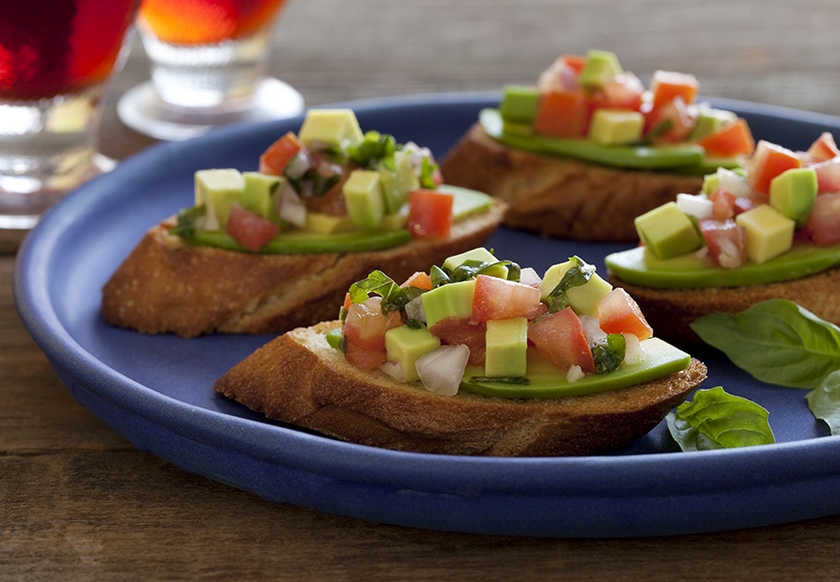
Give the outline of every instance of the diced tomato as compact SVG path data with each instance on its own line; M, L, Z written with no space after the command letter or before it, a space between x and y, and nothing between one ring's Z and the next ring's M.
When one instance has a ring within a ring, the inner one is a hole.
M343 308L345 311L349 309L352 304L352 301L351 296L349 292L347 292L344 299Z
M390 329L402 325L399 312L393 311L383 315L381 308L381 297L374 296L362 303L353 303L347 310L343 331L348 344L351 343L363 350L385 352L385 333Z
M357 345L348 341L346 344L345 357L348 362L355 367L362 370L369 370L375 368L383 363L388 359L384 350L367 350L357 346Z
M813 242L819 246L827 246L840 243L840 192L821 195L817 197L812 208L811 213L803 226L802 230L808 234Z
M561 58L562 63L567 66L573 69L576 73L580 74L586 66L588 59L585 55L564 54Z
M742 266L747 261L746 248L746 229L730 218L726 220L716 220L712 219L699 221L699 227L706 243L709 255L717 266L723 268L736 268Z
M812 144L806 152L811 160L818 162L822 162L840 156L840 152L833 136L830 132L823 132Z
M579 79L580 74L587 63L587 57L578 55L563 55L555 60L549 67L540 74L538 82L538 86L540 93L546 93L556 91L573 91L580 88Z
M574 365L579 366L584 373L594 372L595 368L594 359L579 317L574 313L569 306L559 311L545 315L529 323L528 332L528 338L534 345L541 355L563 371L567 371Z
M420 238L427 237L444 238L449 236L452 224L452 218L453 196L448 193L435 190L420 189L409 192L409 206L408 229L412 236Z
M684 104L689 104L693 103L699 91L699 82L694 75L661 70L654 73L650 84L650 88L653 96L652 100L653 108L657 109L678 98L682 100Z
M812 165L817 175L818 187L818 193L821 194L836 192L840 192L840 156Z
M425 271L417 271L408 278L402 283L401 287L405 288L409 287L413 287L424 290L431 290L433 286L430 276Z
M755 141L746 120L738 117L734 122L726 124L723 128L701 139L697 143L704 148L709 156L716 157L730 157L740 155L751 155L755 149Z
M483 366L485 362L486 348L486 323L472 321L468 318L447 317L434 324L429 330L434 335L439 338L444 345L465 345L470 349L469 364L475 366Z
M278 225L256 213L246 209L237 203L233 203L226 226L226 233L248 250L255 251L260 249L278 233L280 229Z
M760 205L768 203L768 199L764 197L750 196L740 196L735 198L733 206L734 210L734 216L750 210Z
M630 333L642 340L652 337L653 331L635 300L622 288L615 287L599 301L597 309L597 316L602 330L607 333Z
M293 132L289 132L273 143L261 156L259 162L259 171L263 173L274 175L282 175L288 163L300 150L302 145L297 136Z
M768 194L770 182L777 176L788 169L798 168L803 165L803 161L795 152L776 144L761 140L756 146L754 154L748 164L748 180L755 190L763 194Z
M472 321L483 322L501 319L510 319L520 317L532 318L541 311L540 289L534 287L492 276L479 274L476 278L473 296Z
M709 198L713 205L712 218L719 220L725 220L733 217L735 213L735 196L724 188L718 187L712 193Z
M555 91L541 94L534 122L534 131L539 134L565 138L574 137L584 137L588 128L590 109L586 93L581 89L571 91Z
M593 108L625 109L638 111L642 104L645 88L642 82L635 74L625 71L617 75L608 81L602 91L593 94L590 99Z
M645 135L652 136L658 142L676 143L684 141L696 124L697 114L696 107L687 105L682 98L678 97L661 106L642 111L645 115Z

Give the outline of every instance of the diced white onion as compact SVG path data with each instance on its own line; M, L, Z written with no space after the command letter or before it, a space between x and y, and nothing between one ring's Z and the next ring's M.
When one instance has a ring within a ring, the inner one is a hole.
M745 177L737 173L720 166L717 171L718 183L720 187L737 197L749 196L753 194L753 189Z
M286 166L284 172L287 177L293 179L298 179L302 177L311 166L311 159L308 153L305 149L301 149L289 162Z
M384 372L399 382L406 382L406 376L402 365L400 362L387 360L378 367Z
M291 185L284 183L282 187L281 195L279 199L279 216L283 219L297 226L301 227L305 226L306 222L307 208L300 197Z
M539 287L542 281L542 279L535 269L531 267L526 267L521 269L520 279L520 283L530 286L535 287Z
M581 315L579 318L585 335L587 340L588 345L592 346L605 339L607 335L600 327L600 322L596 317L585 315Z
M636 335L628 333L624 333L625 341L625 357L623 362L626 364L633 364L641 362L644 356L641 346L641 342Z
M432 392L444 395L453 396L457 394L469 357L470 352L468 346L460 345L445 345L426 353L416 361L416 370L425 388Z
M415 320L426 324L426 317L422 302L422 296L417 296L405 305L405 309L407 318Z
M696 218L699 220L711 218L713 214L713 203L708 197L702 194L692 195L693 194L679 193L676 198L676 205L683 213Z
M585 373L583 372L581 367L577 365L572 365L569 369L566 374L566 380L571 383L575 382L579 380L585 376Z

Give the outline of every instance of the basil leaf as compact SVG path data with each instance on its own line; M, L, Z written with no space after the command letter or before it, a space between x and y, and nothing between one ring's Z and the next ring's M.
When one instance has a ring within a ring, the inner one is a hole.
M197 228L197 224L202 217L206 214L206 206L203 204L180 210L177 215L177 222L175 226L169 230L169 234L179 236L188 239L194 236Z
M683 403L666 416L666 422L670 433L683 451L698 451L761 445L775 443L775 438L768 422L769 412L756 403L741 397L726 393L721 386L709 389L696 391L692 401Z
M567 293L569 289L586 284L590 279L597 269L594 266L587 263L575 255L569 259L575 264L567 270L561 280L549 294L547 300L550 314L563 309L569 305L569 299Z
M437 164L430 160L429 156L423 156L421 163L419 180L422 187L428 189L437 189L437 183L435 179L435 173L438 168Z
M392 279L379 270L375 270L369 274L367 278L352 284L349 290L351 301L355 303L363 303L372 294L379 295L382 299L381 307L382 313L401 310L410 299L417 295L420 290L415 288L414 292L408 293L403 289Z
M447 283L451 282L449 275L441 268L437 266L432 266L429 273L433 288L436 288Z
M806 398L809 408L815 417L824 421L828 424L832 435L836 435L840 434L840 369L825 377L816 388L806 394Z
M626 349L626 340L623 334L617 333L612 333L594 344L592 352L596 368L595 373L600 374L608 373L617 370L625 357Z
M396 140L392 135L386 134L381 134L375 131L369 131L365 133L363 141L356 145L348 147L347 152L348 158L363 168L370 168L374 163L378 161L386 168L390 170L394 170L394 154L397 148Z
M507 260L491 261L467 260L453 270L449 275L451 282L467 281L475 278L480 274L484 273L496 266L509 266L513 263Z
M833 371L840 369L840 328L817 317L792 301L774 299L761 302L738 314L714 313L703 317L691 323L691 328L707 343L723 351L735 365L751 374L757 379L768 383L797 388L814 388Z

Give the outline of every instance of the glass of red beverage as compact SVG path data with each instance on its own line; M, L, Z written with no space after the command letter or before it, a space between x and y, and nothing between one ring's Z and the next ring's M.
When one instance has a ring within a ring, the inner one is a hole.
M95 146L102 102L109 81L123 63L127 38L140 0L21 0L5 3L0 18L0 234L2 239L13 239L12 232L23 234L35 225L43 212L69 190L95 175L113 167L113 162L97 154Z
M143 0L137 19L137 28L151 65L151 80L126 92L118 104L118 113L123 122L137 131L160 139L178 140L196 136L215 126L235 122L274 119L296 115L303 110L303 97L289 85L265 75L273 26L287 0Z

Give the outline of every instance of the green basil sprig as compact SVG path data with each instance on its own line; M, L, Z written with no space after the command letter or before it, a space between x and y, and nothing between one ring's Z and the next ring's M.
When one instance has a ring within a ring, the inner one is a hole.
M696 391L692 401L684 402L666 416L666 422L670 433L683 451L696 451L761 445L775 443L775 438L768 422L769 412L759 405L747 399L726 393L721 386L714 388Z

